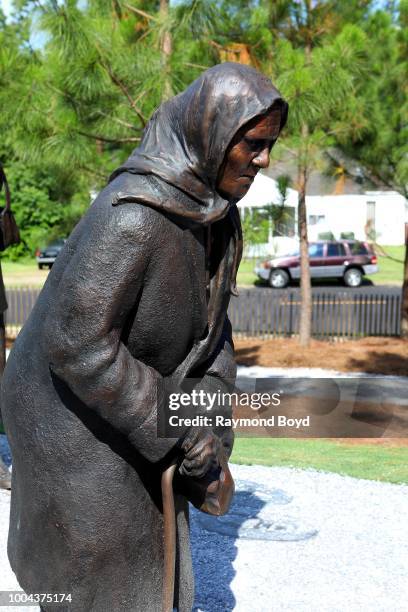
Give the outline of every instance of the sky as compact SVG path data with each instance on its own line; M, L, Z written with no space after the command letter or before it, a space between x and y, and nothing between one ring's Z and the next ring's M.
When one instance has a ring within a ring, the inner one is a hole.
M44 45L45 38L43 33L39 32L33 32L30 38L30 42L33 48L42 48ZM10 14L12 6L12 0L0 0L0 5L2 9L6 16L6 17Z
M8 15L10 11L11 7L11 0L1 0L1 6L5 14Z

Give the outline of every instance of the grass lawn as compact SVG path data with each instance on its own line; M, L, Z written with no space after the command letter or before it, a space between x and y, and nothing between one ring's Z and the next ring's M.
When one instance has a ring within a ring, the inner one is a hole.
M402 285L403 277L403 263L405 255L405 250L404 246L389 246L384 248L385 252L396 259L400 260L401 263L396 262L386 257L379 256L378 261L380 270L377 274L370 277L373 280L374 284L398 284Z
M258 280L258 277L254 274L253 270L258 259L243 259L240 264L237 278L237 282L238 286L249 286L254 284L254 282Z
M49 270L48 269L39 270L36 260L33 258L28 258L13 262L5 260L1 260L1 265L4 282L7 287L27 286L34 287L41 287L44 283L47 277Z
M385 252L394 258L399 259L401 263L392 260L386 257L378 256L378 262L380 271L376 274L366 277L376 285L402 285L403 273L403 262L405 254L405 246L383 246ZM260 259L246 259L241 262L238 274L238 286L249 286L254 284L254 282L259 280L253 271L256 263ZM327 283L330 281L323 281Z
M18 272L37 269L37 264L35 258L27 258L25 259L21 259L18 261L14 262L2 259L1 263L3 274L11 274L15 272Z
M394 483L408 483L408 446L397 446L398 439L383 441L379 444L356 443L355 439L349 442L344 442L322 439L301 440L291 439L282 439L236 438L231 461L238 464L274 466L283 466L301 468L312 468L328 472L333 472L358 478L383 481Z

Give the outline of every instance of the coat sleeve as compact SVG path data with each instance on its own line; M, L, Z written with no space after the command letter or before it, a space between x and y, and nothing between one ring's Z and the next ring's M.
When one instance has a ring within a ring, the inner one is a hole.
M94 411L128 439L140 453L150 461L160 461L174 446L177 440L157 438L157 420L161 405L165 400L161 374L133 357L121 340L122 331L128 316L137 302L157 241L151 219L152 211L144 206L126 204L116 207L94 205L75 230L65 247L72 254L54 292L55 301L51 304L45 326L45 351L49 359L49 367L89 409Z

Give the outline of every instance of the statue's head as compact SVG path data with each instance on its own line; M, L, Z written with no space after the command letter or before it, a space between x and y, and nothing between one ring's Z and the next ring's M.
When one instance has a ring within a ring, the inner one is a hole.
M123 167L116 172L128 171L141 174L152 174L181 189L192 197L199 207L197 217L203 222L213 222L227 214L230 202L239 200L247 192L256 173L261 168L268 166L270 150L286 122L288 106L269 79L251 67L235 63L223 63L208 69L185 90L159 107L151 118L145 130L141 143Z

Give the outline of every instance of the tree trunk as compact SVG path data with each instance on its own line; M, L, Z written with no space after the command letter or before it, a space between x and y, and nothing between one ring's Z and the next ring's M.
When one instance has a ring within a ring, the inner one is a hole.
M170 31L165 28L161 36L160 45L163 59L164 75L163 100L166 100L172 97L173 93L171 84L170 71L170 59L172 51L172 37ZM168 16L169 8L169 0L160 0L160 14L162 18L166 18Z
M300 346L305 347L309 346L311 337L312 298L308 246L307 221L306 200L306 193L308 174L308 156L310 155L307 144L309 135L309 128L306 122L301 126L302 148L299 153L298 180L299 187L298 204L298 231L300 243L301 292L301 306L299 332L299 342ZM312 48L311 42L308 38L305 45L305 53L306 67L310 64ZM305 0L305 7L307 14L307 22L309 22L311 7L309 0Z
M402 292L401 322L401 337L408 339L408 223L405 223L405 251L404 274Z
M299 334L299 344L305 348L310 344L311 332L312 297L308 249L307 221L306 200L307 172L305 166L300 166L299 171L298 190L298 231L300 243L301 292L301 304Z

